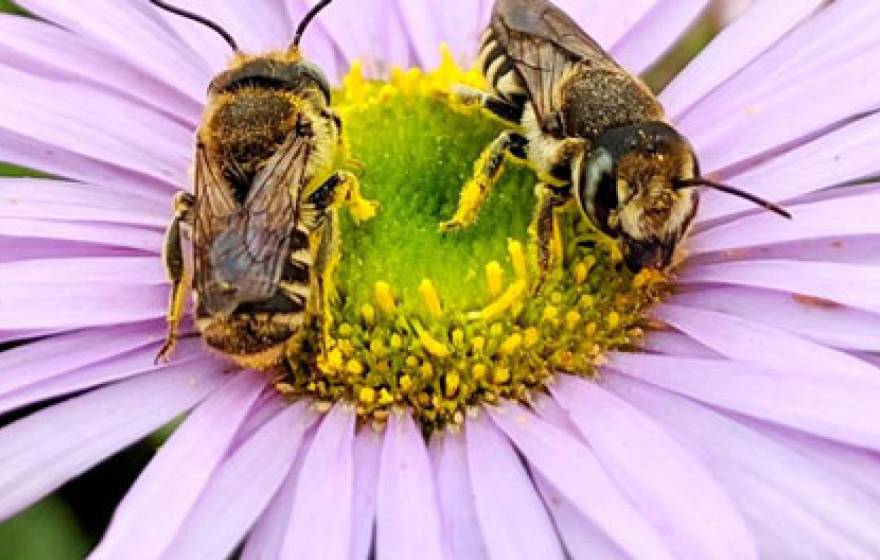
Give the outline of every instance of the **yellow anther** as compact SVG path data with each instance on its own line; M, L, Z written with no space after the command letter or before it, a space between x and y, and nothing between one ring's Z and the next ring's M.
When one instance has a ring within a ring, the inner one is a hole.
M478 312L469 313L468 317L473 320L476 319L489 320L498 317L512 307L514 303L521 299L526 291L526 285L525 281L517 281L510 286L500 297Z
M566 313L565 320L566 325L570 330L577 326L581 319L581 315L576 311L572 310Z
M337 344L339 349L344 356L349 356L354 355L355 349L350 340L346 339L341 339L343 340L339 340Z
M465 340L465 334L463 330L457 328L452 331L451 336L453 345L457 348L463 348Z
M453 372L446 375L445 380L445 396L448 398L452 398L457 394L460 384L460 376L456 373Z
M446 357L451 353L449 348L445 343L438 340L426 330L417 323L413 323L418 335L419 341L427 352L433 356L441 358Z
M481 355L485 347L485 337L481 336L476 336L472 338L471 343L473 350L476 355Z
M402 392L409 392L412 387L413 383L412 378L408 375L403 375L399 380L399 386Z
M607 324L609 328L613 329L617 327L620 323L620 315L615 311L611 311L608 315L606 319Z
M503 355L509 355L516 351L523 343L523 336L519 333L514 333L507 338L501 345L499 348L499 352Z
M380 339L377 338L370 341L370 351L373 356L380 358L384 356L387 350L384 342Z
M575 283L579 285L583 284L585 281L589 272L585 264L582 262L575 265L573 273Z
M339 348L333 348L327 355L327 359L326 361L328 366L333 369L336 370L342 369L344 362L344 358L342 352Z
M396 309L396 305L390 285L382 280L375 283L374 290L375 299L380 309L384 312L389 314L394 312Z
M508 251L515 274L518 280L523 282L527 280L527 267L525 254L522 243L514 239L508 239Z
M346 365L347 372L353 375L359 376L363 374L365 370L363 364L359 361L355 359L350 359Z
M376 398L376 392L373 388L369 387L362 387L358 393L358 398L360 402L368 405L374 403Z
M422 280L419 286L419 291L430 313L436 318L442 317L442 310L439 296L433 284L429 279L426 278Z
M540 332L536 327L531 327L526 329L523 335L523 339L524 345L528 348L532 347L539 341L540 337Z
M418 358L412 355L408 355L405 361L405 362L407 366L411 367L415 367L419 366L420 362Z
M384 388L380 390L379 397L379 401L378 399L379 404L384 406L394 403L394 398L391 394L387 389Z
M363 320L368 326L372 326L375 322L375 309L372 305L368 303L364 303L360 308L361 316Z
M353 97L359 97L363 92L365 83L362 62L358 59L354 59L350 64L349 71L343 79L343 86L346 92L346 95Z
M493 382L500 384L507 383L510 379L510 370L507 368L497 368L493 373Z
M425 362L420 368L420 373L424 378L428 379L432 377L434 372L433 365L429 362Z
M475 364L472 368L472 374L475 380L479 381L485 378L487 370L486 366L482 364Z
M554 319L558 316L559 310L556 306L552 305L547 305L544 309L543 314L542 312L542 317L545 321L549 321Z
M504 270L499 262L495 261L491 261L486 266L486 270L487 286L490 296L495 297L502 293L504 280Z
M392 334L389 340L391 347L395 349L399 349L403 347L404 341L400 335L396 334Z

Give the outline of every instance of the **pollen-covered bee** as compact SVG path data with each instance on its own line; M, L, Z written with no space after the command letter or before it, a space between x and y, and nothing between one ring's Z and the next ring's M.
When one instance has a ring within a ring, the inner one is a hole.
M270 369L297 347L310 319L319 319L325 296L324 282L335 259L336 230L335 207L347 202L357 220L371 217L374 206L360 197L356 178L348 172L331 173L341 155L341 121L329 107L331 95L328 83L321 70L301 57L298 44L307 25L331 0L320 2L303 18L290 49L256 56L240 52L233 38L215 23L157 0L150 0L155 6L213 28L229 43L235 53L229 68L212 80L202 124L197 132L194 166L194 195L182 191L175 196L175 213L166 236L164 259L172 285L168 315L168 337L156 360L167 361L173 352L190 285L194 285L195 324L207 344L245 368ZM185 256L182 234L184 224L192 233L192 272Z
M574 198L591 225L616 240L630 269L668 268L698 209L697 186L705 186L740 196L788 218L789 214L777 206L734 188L701 178L697 160L690 143L667 122L660 103L642 81L624 70L566 14L546 0L496 0L490 23L483 36L478 63L492 91L485 92L461 86L453 93L463 103L478 104L514 126L491 144L476 163L474 177L463 189L457 213L440 227L446 231L467 227L476 220L478 210L500 175L507 156L527 161L542 181L537 188L539 201L534 224L542 273L549 267L556 208Z

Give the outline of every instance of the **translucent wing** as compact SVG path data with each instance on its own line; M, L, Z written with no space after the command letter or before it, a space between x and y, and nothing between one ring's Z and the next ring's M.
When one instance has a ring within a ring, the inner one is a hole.
M512 61L523 80L539 120L547 131L551 118L558 110L561 102L555 86L562 82L562 76L580 62L589 67L619 69L617 63L565 13L552 4L544 0L496 0L490 25L495 36Z
M238 205L212 161L202 148L197 151L196 175L195 286L208 313L230 314L240 303L264 301L274 297L284 265L290 254L290 246L297 223L299 197L311 152L311 136L292 134L255 177L244 203Z

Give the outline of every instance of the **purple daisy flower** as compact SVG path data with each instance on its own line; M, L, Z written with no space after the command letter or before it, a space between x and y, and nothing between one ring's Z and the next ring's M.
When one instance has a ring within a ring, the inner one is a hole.
M70 1L20 0L21 5L42 19L0 16L0 159L46 172L57 178L0 179L0 341L29 341L0 354L0 414L55 398L58 402L0 429L0 518L10 517L108 457L188 411L188 415L125 496L93 558L224 558L244 540L243 558L387 558L871 558L880 556L880 294L880 195L867 178L880 174L880 4L861 0L757 2L718 36L660 95L670 119L693 143L704 172L786 205L795 222L756 211L741 200L706 192L674 293L652 311L658 328L646 336L639 351L613 353L596 383L564 374L528 407L510 401L474 410L459 433L435 433L427 442L410 414L391 414L383 430L361 426L353 409L342 402L320 412L306 400L289 404L257 375L229 375L229 362L208 353L198 339L183 340L171 364L156 367L152 361L164 337L168 287L159 256L173 192L189 182L193 136L204 106L206 84L227 65L228 49L214 33L139 1L96 0L88 9ZM441 41L463 65L471 62L492 2L360 1L356 14L341 0L325 11L306 37L302 50L338 82L357 58L369 76L385 77L392 66L433 68L441 63ZM631 0L558 3L633 74L645 71L675 42L707 7L708 0ZM285 47L307 6L302 0L219 1L181 0L178 4L221 23L249 53Z

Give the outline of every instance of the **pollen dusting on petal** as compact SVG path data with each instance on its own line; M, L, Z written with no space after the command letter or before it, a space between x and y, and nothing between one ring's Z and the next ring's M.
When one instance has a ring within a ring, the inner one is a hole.
M388 82L365 80L359 64L354 64L334 102L341 116L364 196L379 203L377 215L358 224L347 210L341 210L338 262L320 332L310 333L299 351L289 357L289 369L276 383L277 390L291 400L308 395L325 408L340 399L353 404L364 423L381 426L393 409L409 409L426 432L442 428L456 429L476 405L509 399L527 403L550 382L555 371L565 371L591 379L608 351L633 344L647 324L644 311L668 291L665 277L651 271L633 275L624 267L617 245L588 227L572 204L562 212L553 250L557 265L545 275L539 274L535 241L528 232L535 213L534 173L510 163L471 227L456 233L440 233L438 225L454 214L463 186L470 180L475 160L502 129L501 123L478 110L461 105L447 95L455 84L484 86L478 71L462 71L445 48L440 66L434 72L394 69Z

